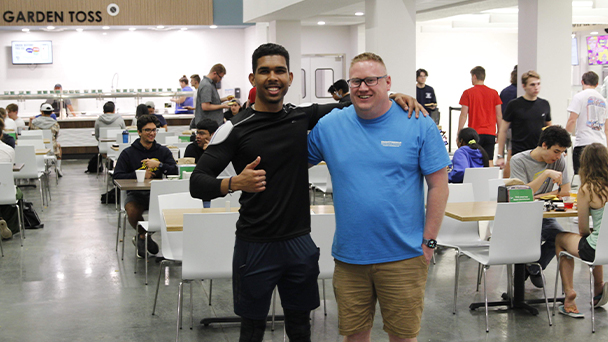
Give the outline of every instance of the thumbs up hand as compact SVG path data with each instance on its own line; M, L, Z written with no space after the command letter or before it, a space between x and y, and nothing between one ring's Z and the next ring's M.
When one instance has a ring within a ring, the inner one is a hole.
M258 156L255 160L246 166L241 173L237 176L233 177L231 187L233 191L240 190L246 192L261 192L265 190L266 182L265 170L256 170L256 167L261 163L261 158Z

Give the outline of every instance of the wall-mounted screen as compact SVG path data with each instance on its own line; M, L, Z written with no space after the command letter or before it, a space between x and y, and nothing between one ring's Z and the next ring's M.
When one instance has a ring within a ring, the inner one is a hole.
M608 48L607 44L608 40L608 36L605 35L601 36L591 36L587 37L588 62L590 66L596 64L601 65L608 64Z
M571 64L574 66L579 65L579 58L577 38L575 37L572 38L571 55Z
M23 64L53 64L52 41L12 41L12 63L16 65Z

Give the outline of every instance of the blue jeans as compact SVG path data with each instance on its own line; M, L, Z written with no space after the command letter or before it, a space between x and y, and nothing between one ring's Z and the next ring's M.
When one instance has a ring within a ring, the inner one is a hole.
M203 207L206 208L210 208L210 203L212 202L208 201L203 201Z
M541 240L545 242L541 246L541 256L538 262L542 267L543 271L555 256L555 239L558 233L565 232L561 225L557 222L555 218L543 218L542 223ZM536 265L529 265L528 268L528 272L533 275L536 275L540 273L540 268Z

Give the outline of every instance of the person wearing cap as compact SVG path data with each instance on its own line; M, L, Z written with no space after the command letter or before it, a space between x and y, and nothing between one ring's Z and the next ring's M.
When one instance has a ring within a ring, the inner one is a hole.
M52 140L53 150L55 155L57 159L57 175L62 178L63 175L61 169L61 159L62 153L60 144L57 141L60 129L59 123L54 119L50 116L53 114L53 107L47 103L43 103L40 108L41 114L42 115L38 116L30 122L30 130L51 130L52 134Z
M60 101L56 99L48 99L47 98L46 103L52 105L54 115L60 115ZM68 117L71 113L74 116L76 116L75 112L72 106L71 100L69 99L64 99L63 102L63 108L66 109L66 114ZM61 93L62 88L62 84L56 84L54 87L54 91L60 91Z
M114 127L122 129L126 129L126 126L122 116L115 114L115 105L113 101L109 101L104 104L103 109L103 114L96 119L95 124L95 136L97 140L99 140L101 127Z
M167 122L163 116L164 115L156 114L155 111L155 105L153 101L147 101L145 105L148 109L148 114L153 115L157 118L160 124L159 128L164 128L166 132L167 130L168 132L168 126Z
M176 107L175 114L194 114L193 106L194 104L193 97L181 96L182 97L171 98L170 100L176 103ZM188 79L185 74L179 79L181 90L185 92L190 92L194 90L188 85Z

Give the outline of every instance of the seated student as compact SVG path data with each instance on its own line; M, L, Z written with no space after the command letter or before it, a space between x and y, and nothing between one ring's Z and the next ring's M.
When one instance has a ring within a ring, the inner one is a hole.
M202 119L197 125L196 141L188 145L185 150L184 157L189 158L195 158L195 163L197 163L199 159L202 155L207 147L208 143L215 132L218 128L218 124L214 120L208 119Z
M62 153L60 144L57 141L60 129L59 123L55 119L51 119L53 108L49 103L43 103L40 108L41 114L34 119L30 123L30 130L52 130L52 141L53 149L54 153L57 158L57 175L62 178L63 174L61 168L61 163Z
M18 232L19 230L18 212L16 208L10 205L0 205L0 235L2 239L7 239L11 238L14 232ZM0 142L0 162L14 164L15 156L15 152L13 148L1 141ZM3 133L4 127L4 121L0 118L0 137ZM21 191L17 187L17 199L21 199L22 195Z
M143 115L137 121L137 126L139 137L128 147L121 153L117 161L114 172L114 179L136 179L136 170L146 170L145 179L162 179L163 175L174 175L178 174L178 169L176 163L170 150L166 147L156 143L155 139L159 123L158 119L153 115ZM134 236L133 242L137 247L138 257L143 258L145 255L145 230L138 226L138 221L143 221L143 212L149 208L150 191L128 191L125 203L125 209L129 223L139 232L137 242ZM152 254L157 254L159 250L158 246L149 235L148 238L148 252Z
M2 121L3 130L0 133L0 141L7 145L13 149L15 148L15 139L10 135L4 133L4 132L7 128L5 127L7 127L5 119L4 120L0 114L0 121Z
M537 147L534 149L521 152L511 158L511 177L520 179L531 188L536 198L546 195L552 195L569 196L570 187L566 159L561 157L571 145L570 134L563 128L559 126L550 126L542 131ZM555 255L555 237L564 230L555 218L543 218L542 225L541 237L544 242L541 247L541 256L538 262L544 270ZM541 288L543 283L538 265L528 265L526 269L526 277L529 276L534 286ZM561 185L561 192L552 189L557 185Z
M5 109L0 107L0 118L4 120L5 130L6 131L17 131L17 125L13 119L9 117L8 118L7 112Z
M556 254L559 258L560 251L565 251L586 261L592 262L595 258L596 247L604 209L608 199L608 150L601 143L593 143L584 148L580 160L580 172L581 184L577 195L578 213L578 223L579 233L564 232L557 235L556 240ZM576 293L573 288L574 259L563 257L560 261L560 270L565 298L564 305L559 306L559 312L570 317L583 318L583 314L578 311L575 301ZM603 268L600 264L593 269L594 287L594 304L596 308L605 305L608 301L608 283L603 282ZM589 215L592 219L592 229L589 228Z
M135 119L137 119L132 123L136 123L136 121L140 117L143 115L147 115L149 114L148 107L145 105L147 104L139 104L136 108L136 112Z
M114 127L122 129L126 129L126 125L121 115L115 114L115 105L113 101L109 101L104 104L103 109L104 114L98 117L95 123L95 136L97 140L99 140L100 132L100 127Z
M448 175L450 183L462 183L466 167L467 168L489 167L489 159L486 151L478 144L479 140L479 137L476 131L472 128L467 127L462 129L459 133L457 139L457 145L459 148L455 152L452 161L452 170Z
M23 119L18 116L18 108L17 104L11 103L6 108L7 114L9 118L11 118L15 122L17 127L26 127L26 125Z
M228 103L230 106L229 110L228 110L224 112L224 116L225 122L229 120L243 109L242 108L240 101L236 99L234 99Z
M155 111L155 106L154 102L150 101L146 102L146 104L148 111L148 115L153 115L158 119L160 124L159 128L164 128L167 133L168 130L168 126L167 122L163 116L164 115L156 114Z

